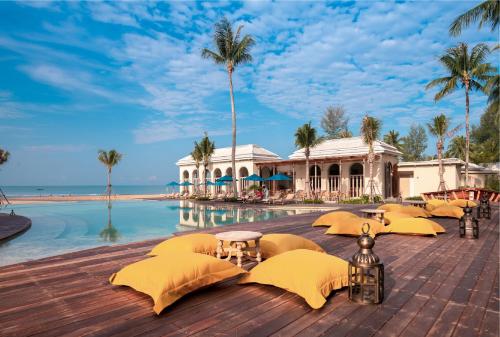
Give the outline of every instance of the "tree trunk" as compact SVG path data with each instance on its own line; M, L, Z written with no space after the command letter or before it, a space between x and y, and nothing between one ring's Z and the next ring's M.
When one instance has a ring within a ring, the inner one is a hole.
M373 165L374 159L373 146L371 145L370 144L368 157L369 167L369 202L373 204L374 198L374 190L373 171Z
M467 82L465 83L466 105L466 126L465 124L466 132L466 138L465 169L465 186L468 187L469 181L469 162L470 142L469 121L469 83Z
M309 200L310 196L310 187L309 162L309 155L310 154L306 153L306 181L305 188L306 196ZM307 149L306 152L308 152Z
M204 162L203 166L204 170L203 172L204 186L204 195L206 198L207 192L207 186L206 169L206 165Z
M108 202L108 205L111 201L111 173L112 169L110 168L108 168L107 183Z
M236 174L235 156L236 154L236 117L234 97L233 91L232 74L232 69L228 69L229 80L230 90L231 108L232 128L232 148L231 157L232 175L232 179L233 197L237 197Z
M443 160L442 156L443 146L443 140L439 138L437 145L437 150L439 169L439 184L438 191L446 191L446 187L444 177ZM447 197L445 192L445 194L445 201Z

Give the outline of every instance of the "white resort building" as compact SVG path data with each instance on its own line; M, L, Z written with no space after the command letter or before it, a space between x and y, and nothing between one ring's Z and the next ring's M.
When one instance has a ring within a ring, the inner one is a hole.
M325 192L337 194L342 198L359 197L368 193L369 170L367 158L368 147L360 137L326 140L311 149L309 168L311 190L317 195ZM394 147L381 141L375 141L374 146L375 157L374 168L374 183L375 193L385 198L418 196L422 193L436 191L439 184L438 167L438 160L410 162L399 162L400 152ZM306 167L304 149L298 150L289 155L287 159L283 159L273 152L254 144L236 146L236 173L238 193L254 183L241 178L254 174L267 178L278 173L286 174L292 181L274 181L265 183L272 191L286 189L296 192L305 190L306 176ZM232 176L231 163L231 147L215 149L206 172L207 180L213 182L225 175ZM204 187L200 185L203 181L203 166L196 167L194 160L189 154L176 163L179 168L179 181L189 181L194 185L183 188L190 192L201 191ZM458 159L450 158L444 160L445 178L448 190L464 186L464 162ZM498 170L490 169L470 163L469 187L484 187L487 176L498 174ZM231 187L229 183L227 187L215 186L207 186L207 192L217 193Z

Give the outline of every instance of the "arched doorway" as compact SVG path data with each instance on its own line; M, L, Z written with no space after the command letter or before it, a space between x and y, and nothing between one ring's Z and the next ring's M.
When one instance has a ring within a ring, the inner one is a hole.
M218 168L214 170L214 182L217 181L218 178L222 177L222 173L220 169ZM221 191L221 186L215 186L215 193L220 193Z
M248 177L249 175L248 169L245 167L241 167L239 170L239 177L240 191L245 191L248 186L249 182L242 178Z
M340 191L340 166L337 164L333 164L329 167L328 174L328 179L329 185L328 183L329 192Z
M310 182L310 187L311 191L316 192L322 191L321 190L321 170L319 166L317 165L312 165L309 170Z
M359 163L355 163L351 165L350 170L350 193L350 197L360 197L363 195L364 189L364 174L363 165Z
M384 165L384 196L385 198L389 198L393 196L393 181L392 177L393 171L393 166L391 162L389 162Z
M195 191L197 191L199 190L199 186L200 182L198 171L196 168L192 173L192 182L194 186L193 187Z
M184 172L183 170L182 181L185 182L189 182L189 173L186 169ZM187 186L183 186L183 193L187 192L188 190L189 192L189 187Z
M271 177L272 173L271 169L268 167L262 167L260 171L260 176L264 179ZM266 185L269 190L270 188L270 183L269 181L265 181L262 183Z

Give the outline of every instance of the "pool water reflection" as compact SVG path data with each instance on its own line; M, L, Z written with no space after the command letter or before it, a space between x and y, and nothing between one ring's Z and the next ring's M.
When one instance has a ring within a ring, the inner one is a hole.
M17 205L13 207L16 213L32 218L32 227L25 233L9 241L0 244L0 266L109 244L119 244L169 236L178 231L224 226L244 222L263 221L294 214L311 212L307 210L266 209L255 207L222 207L186 201L114 201L109 209L106 202L97 201L93 202L70 202Z

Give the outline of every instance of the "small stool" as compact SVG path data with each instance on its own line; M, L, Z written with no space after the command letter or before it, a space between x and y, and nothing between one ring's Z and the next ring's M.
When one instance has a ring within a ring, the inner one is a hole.
M385 225L385 220L384 218L385 210L377 209L361 209L360 211L363 213L365 218L372 218L378 220L384 225Z
M217 249L217 258L221 258L223 252L227 252L228 255L226 259L230 260L234 251L236 255L238 268L242 266L242 257L246 254L249 258L251 252L255 251L257 264L261 262L260 244L260 240L263 234L259 232L247 231L230 231L228 232L222 232L215 235L216 239L218 240ZM229 247L223 247L224 241L229 241ZM255 241L255 247L250 247L249 241Z

